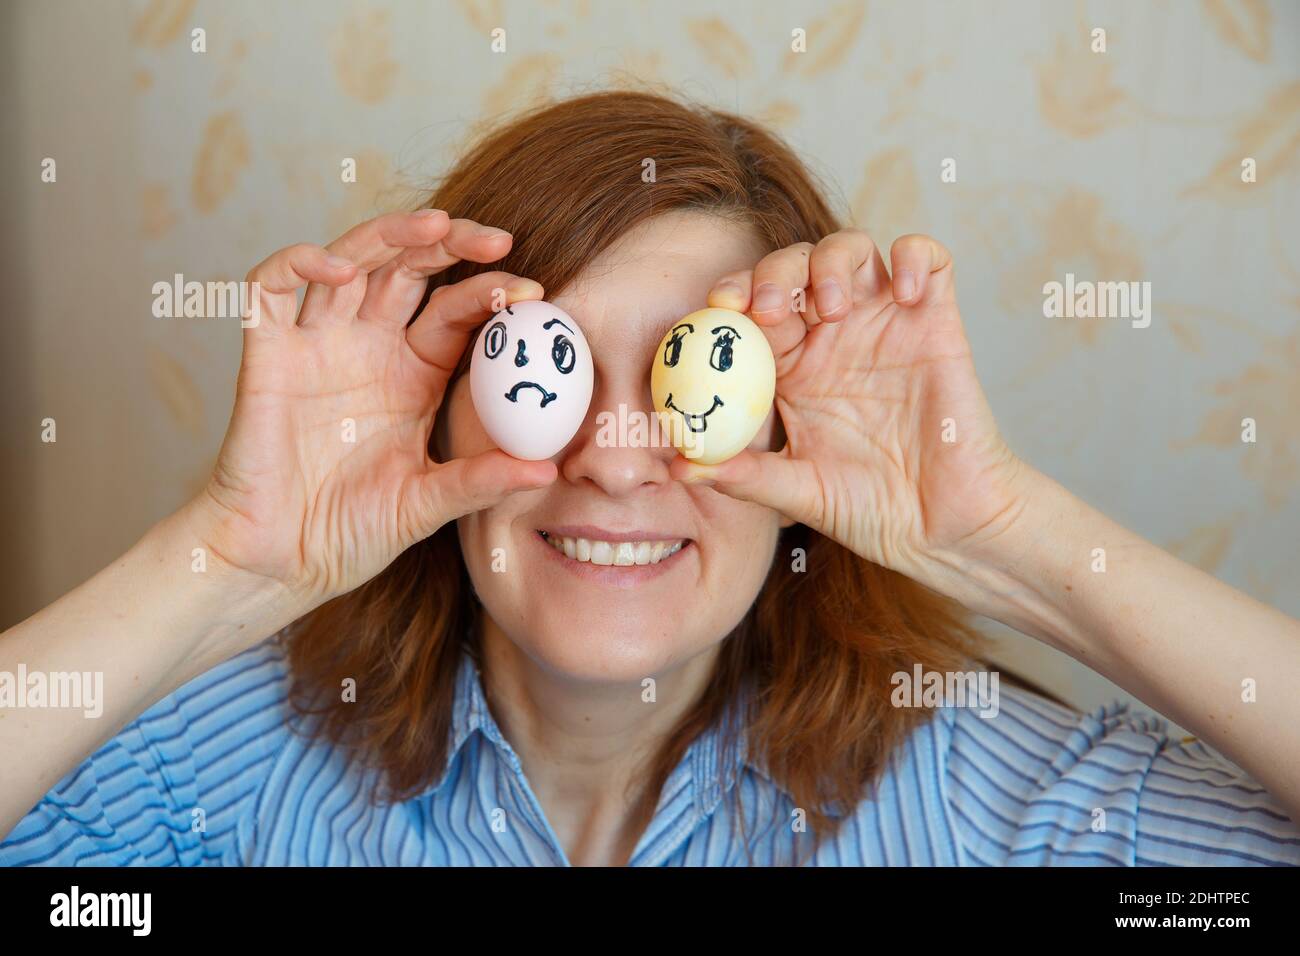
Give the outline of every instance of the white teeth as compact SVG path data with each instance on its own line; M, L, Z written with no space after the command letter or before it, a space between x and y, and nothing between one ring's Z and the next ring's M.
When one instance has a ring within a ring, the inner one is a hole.
M577 561L607 566L628 566L656 564L680 550L685 544L685 540L629 541L614 542L564 537L548 533L546 539L556 550Z

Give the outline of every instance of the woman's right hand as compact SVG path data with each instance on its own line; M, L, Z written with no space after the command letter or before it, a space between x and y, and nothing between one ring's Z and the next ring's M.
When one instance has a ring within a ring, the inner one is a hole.
M510 235L432 211L384 216L355 227L326 248L298 244L272 255L247 276L259 285L255 325L249 316L232 418L208 487L184 507L158 522L124 555L53 603L0 635L0 671L59 672L69 667L104 677L100 712L89 721L80 708L51 708L36 717L0 719L0 841L56 783L145 709L187 682L275 632L325 601L365 583L407 548L455 517L490 505L514 490L548 484L557 474L552 461L520 462L495 449L471 458L435 463L428 458L428 440L449 380L476 326L508 303L543 296L540 285L496 270L438 289L415 322L410 322L432 275L460 260L494 263L510 250ZM208 553L204 573L192 563L196 547ZM301 308L296 291L307 286Z
M490 506L513 491L543 486L555 478L554 463L518 461L495 449L468 459L436 463L426 454L433 423L450 377L476 325L509 303L543 297L538 283L495 270L437 290L415 323L408 324L431 276L461 259L488 264L509 251L511 235L433 210L384 215L355 227L327 247L294 245L273 254L247 276L260 285L258 324L246 327L234 412L209 484L195 503L209 559L287 591L298 614L367 582L407 548L463 514ZM296 290L308 286L299 311Z

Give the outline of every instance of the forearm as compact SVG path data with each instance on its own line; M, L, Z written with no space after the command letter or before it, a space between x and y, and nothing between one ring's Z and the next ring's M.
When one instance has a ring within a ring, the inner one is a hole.
M15 701L0 700L0 840L54 784L149 706L202 672L280 629L300 613L275 586L236 574L205 553L205 570L195 570L194 548L203 548L203 516L192 504L159 523L117 561L43 610L0 635L0 680L11 674ZM26 684L47 683L51 674L91 675L83 687L99 690L98 699L75 707L50 706L61 701L36 699ZM25 684L18 684L20 672L28 676ZM30 706L11 706L20 699Z
M949 579L946 589L970 608L1062 649L1189 729L1245 769L1300 821L1300 697L1289 684L1300 672L1300 623L1176 558L1100 514L1047 477L1034 473L1028 478L1025 511L1005 533L962 554L942 557L939 577Z

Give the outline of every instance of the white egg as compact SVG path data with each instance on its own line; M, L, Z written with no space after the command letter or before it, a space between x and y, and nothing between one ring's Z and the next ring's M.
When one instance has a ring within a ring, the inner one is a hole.
M568 444L585 420L592 396L594 377L591 352L580 328L571 316L548 301L525 301L510 305L486 323L475 342L470 369L471 395L478 417L489 437L506 453L523 460L542 460L556 455Z

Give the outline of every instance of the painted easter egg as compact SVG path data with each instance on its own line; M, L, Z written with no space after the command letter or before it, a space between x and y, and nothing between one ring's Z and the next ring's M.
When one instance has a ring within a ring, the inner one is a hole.
M527 460L542 460L556 455L569 443L585 419L592 396L594 376L590 349L577 322L559 307L544 301L523 301L508 306L485 324L475 343L470 366L471 397L480 421L493 442L512 457Z
M673 444L688 459L705 464L717 464L739 453L752 441L770 413L775 393L775 360L764 332L744 314L720 308L706 308L685 316L665 334L654 360L651 373L652 398Z

